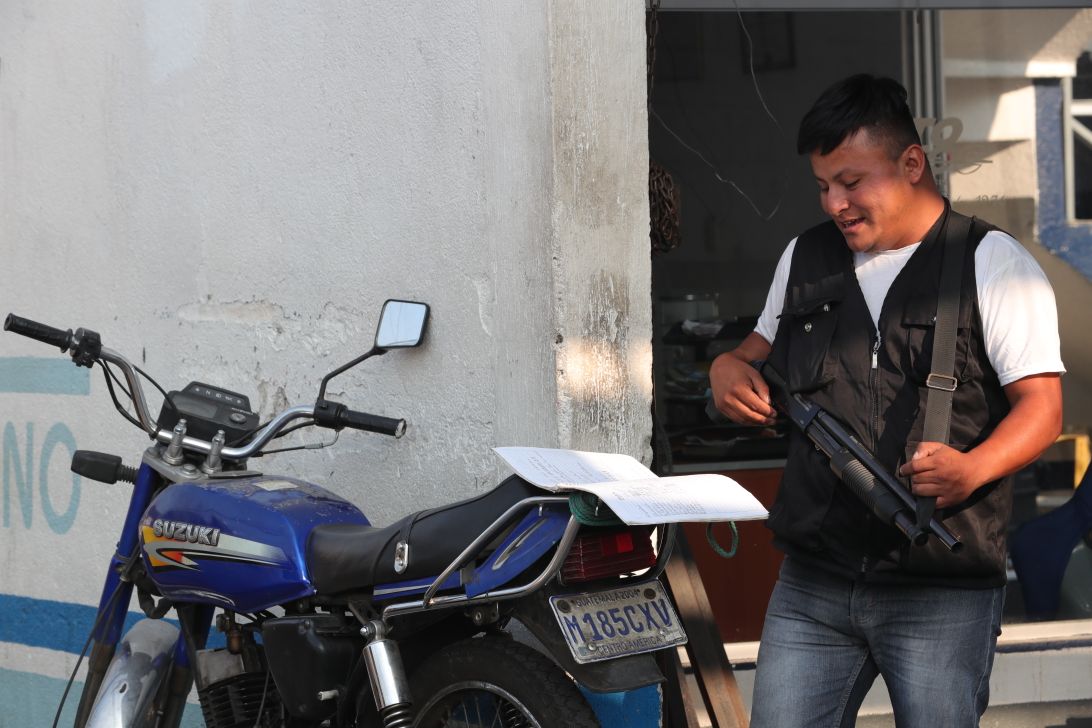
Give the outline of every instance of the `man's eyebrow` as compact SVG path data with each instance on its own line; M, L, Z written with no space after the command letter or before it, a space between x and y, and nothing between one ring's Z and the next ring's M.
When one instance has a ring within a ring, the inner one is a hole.
M866 174L862 171L851 168L839 169L837 172L830 177L831 180L841 182L848 176L853 177L860 177ZM817 182L825 182L825 180L817 175L812 175Z

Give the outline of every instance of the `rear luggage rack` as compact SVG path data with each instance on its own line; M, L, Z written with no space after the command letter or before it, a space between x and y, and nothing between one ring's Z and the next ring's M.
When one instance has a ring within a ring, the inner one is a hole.
M542 508L547 505L568 504L568 496L539 496L525 499L511 506L457 556L429 586L419 600L390 604L383 609L381 618L385 621L392 617L442 607L460 606L517 599L526 596L539 589L560 572L581 527L576 518L570 515L564 531L551 559L538 576L524 585L494 590L472 597L465 594L436 595L445 581L479 554L482 548L491 541L500 530L508 525L513 518L532 505ZM657 578L666 566L674 540L676 524L663 524L658 556L655 566L642 578Z

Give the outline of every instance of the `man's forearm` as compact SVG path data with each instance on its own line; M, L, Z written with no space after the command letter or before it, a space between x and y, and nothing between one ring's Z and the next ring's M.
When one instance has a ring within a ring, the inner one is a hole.
M966 455L971 458L978 476L976 486L1004 477L1033 462L1060 435L1062 424L1062 407L1060 377L1054 374L1030 377L1005 387L1012 408L990 436Z

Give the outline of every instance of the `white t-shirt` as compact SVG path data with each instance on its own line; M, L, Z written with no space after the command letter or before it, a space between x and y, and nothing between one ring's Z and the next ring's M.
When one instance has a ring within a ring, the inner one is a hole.
M1032 256L1012 237L1000 231L989 231L975 250L975 270L977 295L988 359L998 375L1002 386L1034 374L1065 371L1061 360L1055 297L1049 281ZM920 243L896 250L873 253L854 253L854 266L857 278L874 322L877 326L882 303L893 281ZM797 239L792 239L777 266L764 308L754 331L772 344L783 306L792 256Z

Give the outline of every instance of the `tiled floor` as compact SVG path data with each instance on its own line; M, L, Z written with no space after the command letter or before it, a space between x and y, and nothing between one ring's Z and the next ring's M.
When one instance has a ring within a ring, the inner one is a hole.
M987 710L981 722L981 728L1092 728L1092 701L1074 701L1070 702L998 706ZM857 728L893 728L895 725L893 717L874 715L860 718L857 722Z

